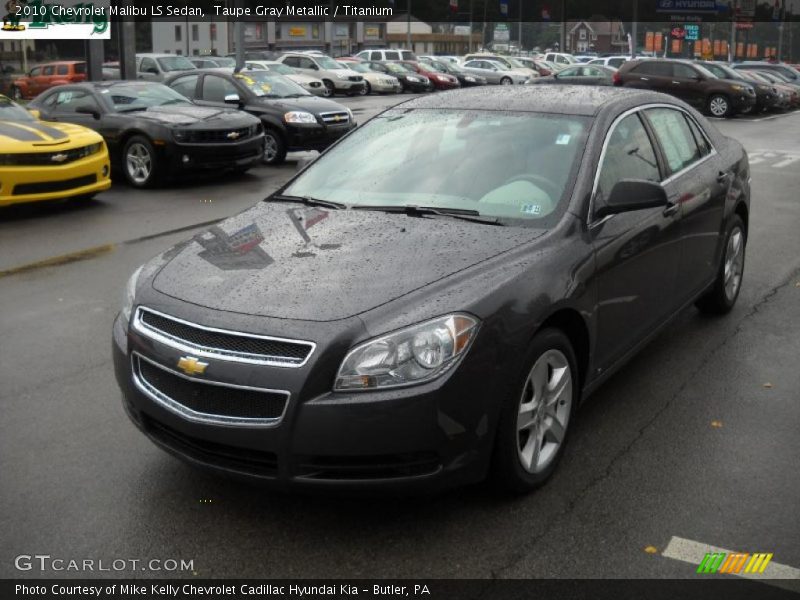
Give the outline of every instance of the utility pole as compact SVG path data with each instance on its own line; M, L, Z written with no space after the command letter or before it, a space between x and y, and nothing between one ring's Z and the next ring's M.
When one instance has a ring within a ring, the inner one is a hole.
M632 0L633 6L633 16L631 36L632 36L632 49L631 56L635 59L637 54L638 20L638 0Z
M780 16L779 31L778 43L777 56L777 61L780 62L782 61L783 49L784 31L785 17L785 0L781 0L780 10L781 12Z
M469 33L468 48L470 55L473 51L473 34L472 36L473 28L473 16L474 0L470 0L469 11Z
M522 35L523 13L522 15L523 7L523 0L519 0L519 12L518 35L518 55L522 55Z
M567 25L566 4L566 0L561 0L561 16L560 39L560 43L559 52L563 53L566 52L566 35Z
M413 52L411 37L411 0L408 0L407 13L407 49Z

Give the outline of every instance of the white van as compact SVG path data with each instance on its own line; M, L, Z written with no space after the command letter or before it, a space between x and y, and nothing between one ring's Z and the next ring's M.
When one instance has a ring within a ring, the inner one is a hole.
M366 61L397 61L401 60L410 61L415 61L418 59L412 51L398 48L399 49L381 49L365 50L358 53L356 57Z

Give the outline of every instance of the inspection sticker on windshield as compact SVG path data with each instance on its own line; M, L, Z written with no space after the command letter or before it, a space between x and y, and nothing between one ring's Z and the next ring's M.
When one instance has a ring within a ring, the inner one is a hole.
M556 141L556 145L568 145L572 136L569 134L561 134L557 137Z
M535 215L541 215L541 206L537 204L527 204L521 206L521 212L526 214Z

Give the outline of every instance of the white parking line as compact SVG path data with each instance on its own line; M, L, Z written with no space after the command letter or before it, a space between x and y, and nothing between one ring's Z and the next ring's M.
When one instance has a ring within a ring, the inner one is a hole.
M691 540L673 536L667 546L662 553L664 557L689 563L696 567L700 565L707 553L717 553L734 554L734 551ZM762 582L769 585L793 591L800 591L800 569L770 561L767 565L764 573L745 573L744 570L733 574L740 577Z

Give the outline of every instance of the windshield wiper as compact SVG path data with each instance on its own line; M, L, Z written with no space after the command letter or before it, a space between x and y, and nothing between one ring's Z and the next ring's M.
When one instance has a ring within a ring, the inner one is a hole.
M346 205L336 202L318 199L312 197L306 196L280 195L274 195L266 199L266 201L277 201L299 203L309 206L318 206L333 209L345 209Z
M484 224L503 226L498 218L482 216L478 211L470 209L447 208L439 207L426 207L411 205L380 205L372 206L367 205L363 206L353 206L352 210L370 210L405 214L411 216L438 215Z

